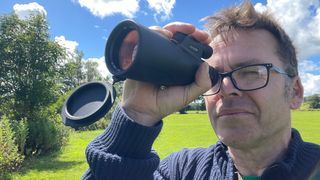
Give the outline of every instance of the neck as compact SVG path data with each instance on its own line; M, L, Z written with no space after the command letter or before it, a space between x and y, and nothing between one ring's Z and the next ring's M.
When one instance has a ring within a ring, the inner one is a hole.
M281 132L276 136L271 137L273 138L266 138L253 148L246 148L242 149L238 148L228 147L229 152L239 173L244 176L261 176L263 172L267 167L273 163L282 159L286 154L289 143L291 136L291 127L290 130L285 130L285 132Z

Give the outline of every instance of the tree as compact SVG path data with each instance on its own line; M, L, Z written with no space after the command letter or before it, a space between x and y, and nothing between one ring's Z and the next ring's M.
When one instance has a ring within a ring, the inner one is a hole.
M87 82L89 82L95 80L101 80L103 79L101 75L98 70L98 63L93 61L89 61L85 62L84 66L86 74L86 78Z
M319 109L320 107L320 95L315 94L315 95L310 96L305 99L309 102L310 105L310 108L315 109Z
M48 26L46 18L42 15L34 15L25 20L20 20L17 15L0 16L0 20L0 108L1 114L6 115L12 121L17 120L26 119L28 123L28 136L26 146L27 152L34 154L42 151L44 147L47 153L52 147L57 149L61 142L60 136L63 132L60 125L57 120L57 114L51 113L49 106L56 101L59 95L59 88L58 84L59 78L60 61L65 59L65 50L56 42L49 39ZM42 139L43 144L39 144L39 139Z
M85 82L85 74L83 66L83 62L82 60L84 55L83 52L79 51L76 51L75 54L74 59L68 59L66 63L60 68L60 74L62 87L61 89L63 93L64 93L78 86L84 82Z
M57 43L49 39L48 26L45 17L42 15L36 15L26 20L20 20L16 14L6 16L2 16L0 19L0 56L1 60L0 67L0 97L7 101L9 100L13 100L11 105L14 110L15 119L20 119L24 117L31 118L34 111L53 102L57 97L58 88L56 84L58 75L58 60L64 58L64 51Z

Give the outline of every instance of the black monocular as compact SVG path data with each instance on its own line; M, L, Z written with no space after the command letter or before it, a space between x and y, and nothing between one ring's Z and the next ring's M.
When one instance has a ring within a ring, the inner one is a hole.
M126 20L117 25L111 33L105 49L105 59L108 69L113 75L114 82L121 81L127 78L147 82L158 85L170 86L175 85L184 85L192 83L194 80L196 72L199 66L203 62L202 58L206 59L210 57L213 51L211 47L196 40L192 37L180 32L175 33L172 39L170 40L165 36L146 27L138 24L130 20ZM213 68L210 69L211 77L217 77ZM212 84L215 84L218 78L212 78Z
M125 20L118 24L111 33L108 39L105 50L105 61L108 69L113 76L113 83L125 80L127 78L150 83L161 86L170 86L191 84L194 81L196 72L201 63L212 55L213 51L211 47L198 41L192 37L180 32L176 32L171 40L159 33L137 23L131 20ZM62 118L65 125L75 128L90 125L105 115L113 105L116 95L115 89L110 83L104 82L93 82L82 85L73 92L66 101L62 109ZM212 85L216 84L219 78L219 74L214 68L210 67L209 71Z

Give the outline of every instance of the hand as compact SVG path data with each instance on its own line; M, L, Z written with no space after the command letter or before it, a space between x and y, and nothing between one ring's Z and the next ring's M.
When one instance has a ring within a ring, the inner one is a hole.
M195 82L185 86L173 86L162 89L158 86L152 84L129 79L125 80L122 101L122 105L128 116L138 123L147 126L153 126L163 118L168 115L181 109L187 105L210 88L211 83L208 71L209 71L209 67L207 63L202 63L199 67L195 76ZM151 29L161 33L171 39L174 33L178 31L192 36L199 41L208 44L212 41L206 32L196 29L192 24L180 23L175 22L167 25L162 28L157 26L149 27Z

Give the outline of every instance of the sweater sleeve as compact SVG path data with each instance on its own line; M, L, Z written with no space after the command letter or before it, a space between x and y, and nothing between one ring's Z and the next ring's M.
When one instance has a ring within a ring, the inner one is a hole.
M82 177L82 179L115 179L119 180L124 179L143 179L162 179L160 173L155 173L160 161L159 156L152 149L152 144L160 132L162 127L162 120L156 125L152 127L146 127L133 122L125 113L122 108L118 105L115 110L111 121L109 125L103 133L97 137L87 146L86 153L87 161L89 165L89 168ZM159 176L156 178L153 176Z

